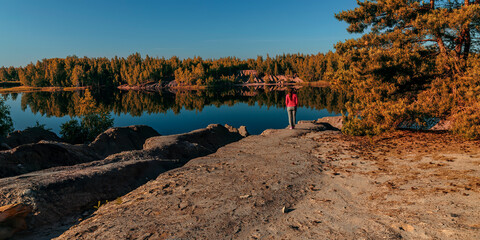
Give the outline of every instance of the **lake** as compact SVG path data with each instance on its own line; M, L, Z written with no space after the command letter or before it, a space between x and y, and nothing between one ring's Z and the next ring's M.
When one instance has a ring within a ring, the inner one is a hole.
M235 127L244 125L251 134L259 134L266 129L278 129L287 127L288 121L284 100L286 92L260 88L234 88L222 90L214 90L148 92L109 90L97 90L87 94L83 91L59 92L38 92L3 94L6 103L10 108L15 130L21 130L35 125L37 121L59 135L61 124L72 119L78 119L86 102L93 103L87 111L101 111L110 113L114 121L114 126L147 125L152 127L163 135L182 133L205 127L210 123L228 124ZM327 116L339 116L344 107L345 98L343 94L335 92L328 88L303 87L298 90L299 106L297 113L297 120L314 120Z

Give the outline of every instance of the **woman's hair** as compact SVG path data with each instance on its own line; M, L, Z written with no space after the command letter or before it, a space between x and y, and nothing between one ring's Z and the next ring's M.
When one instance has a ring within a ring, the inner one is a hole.
M288 88L288 95L289 97L293 94L295 93L295 89L293 88Z

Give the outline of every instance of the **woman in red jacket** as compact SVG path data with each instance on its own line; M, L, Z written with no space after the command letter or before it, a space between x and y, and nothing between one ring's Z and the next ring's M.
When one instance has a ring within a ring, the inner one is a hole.
M293 88L290 88L288 94L287 93L285 102L286 104L289 121L290 129L294 129L295 128L296 118L296 112L298 104L298 99L296 94L295 93Z

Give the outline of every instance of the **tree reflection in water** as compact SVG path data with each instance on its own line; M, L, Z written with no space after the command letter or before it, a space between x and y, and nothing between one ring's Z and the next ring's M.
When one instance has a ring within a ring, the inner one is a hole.
M12 108L12 116L16 130L22 130L38 121L45 124L58 134L60 125L72 118L79 119L84 112L101 112L110 113L114 119L114 126L124 126L138 124L145 124L151 126L162 134L174 134L202 128L211 123L229 124L235 126L245 125L252 134L258 134L267 128L282 128L287 120L284 110L285 106L285 89L251 87L245 88L215 89L188 91L166 91L160 92L108 90L92 91L90 95L82 91L60 92L35 92L3 95L4 98L8 98ZM339 115L342 111L347 98L345 93L333 91L329 88L302 87L298 89L300 115L298 119L307 120L313 120L323 116Z
M123 114L128 114L132 116L140 116L144 113L164 113L171 110L176 114L180 113L181 109L192 110L200 112L207 106L232 106L238 103L245 103L250 106L254 105L270 107L284 107L285 91L281 90L260 88L249 88L245 87L220 90L216 89L181 91L172 92L168 91L158 92L136 91L119 91L115 90L103 91L105 90L91 92L96 108L91 111L106 112L112 112L116 115ZM23 112L29 107L34 114L39 113L48 117L52 116L59 117L68 115L72 117L81 115L80 110L85 101L85 91L73 91L71 92L30 92L21 94L21 105ZM344 108L344 104L347 99L346 94L334 91L329 88L303 87L297 90L299 98L299 106L317 110L325 109L332 113L339 114Z

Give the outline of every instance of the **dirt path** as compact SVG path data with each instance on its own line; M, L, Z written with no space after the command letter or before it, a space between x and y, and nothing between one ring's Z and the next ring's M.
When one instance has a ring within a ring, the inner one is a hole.
M57 239L401 239L480 239L480 145L475 142L464 143L446 134L434 134L401 132L382 138L375 139L347 137L336 131L323 131L323 125L304 123L294 130L269 130L258 136L251 136L222 148L212 155L192 160L184 167L165 173L121 198L102 207L92 216L76 225Z

